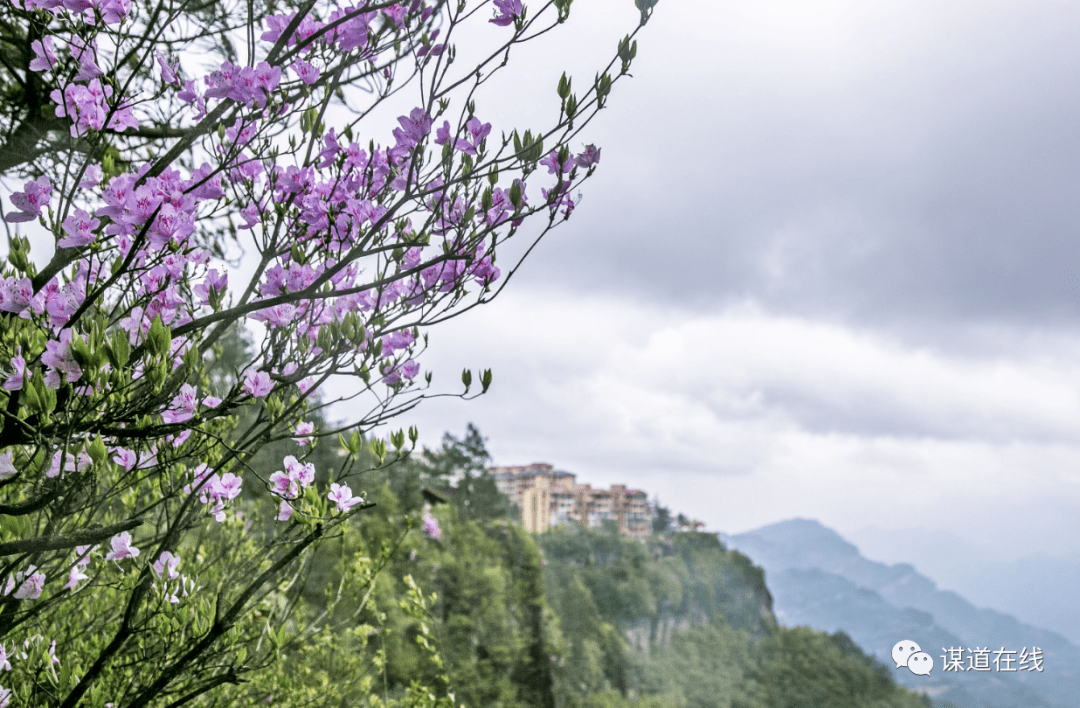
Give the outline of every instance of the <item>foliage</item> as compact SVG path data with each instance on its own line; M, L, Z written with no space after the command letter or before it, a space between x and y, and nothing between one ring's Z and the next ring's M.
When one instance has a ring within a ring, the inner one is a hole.
M885 667L860 651L845 634L829 636L805 627L783 628L766 638L755 649L755 661L748 671L748 679L742 698L734 704L738 708L814 708L825 705L838 708L927 708L930 704L926 698L897 687Z
M652 538L644 542L594 530L560 529L534 537L506 520L463 519L459 503L443 504L427 510L421 494L411 504L392 489L411 470L417 481L400 489L413 489L436 481L420 473L421 468L450 469L444 449L427 452L422 465L406 460L397 474L383 476L380 504L353 535L323 546L316 555L311 587L345 588L342 594L302 594L308 612L334 607L331 631L287 644L283 661L293 669L246 693L253 704L272 694L276 704L380 705L411 700L453 700L471 706L590 708L764 708L793 705L856 706L860 708L914 708L926 706L922 699L894 685L886 669L863 653L844 635L783 628L761 620L762 605L768 618L769 597L760 572L744 556L724 549L715 536L691 533ZM437 519L438 539L419 530L418 518L426 513ZM360 572L364 579L358 583L349 572ZM449 448L461 441L448 435Z

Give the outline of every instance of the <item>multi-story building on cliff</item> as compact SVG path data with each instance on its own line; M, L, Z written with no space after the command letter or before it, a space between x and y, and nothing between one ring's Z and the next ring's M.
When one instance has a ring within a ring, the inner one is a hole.
M558 524L576 523L591 527L600 527L606 519L615 522L621 534L634 537L646 536L651 532L652 510L645 491L629 489L624 485L612 485L610 489L594 489L588 484L577 484L575 474L555 470L551 464L535 463L530 465L513 467L497 467L488 469L498 488L520 510L523 525L528 531L541 532Z

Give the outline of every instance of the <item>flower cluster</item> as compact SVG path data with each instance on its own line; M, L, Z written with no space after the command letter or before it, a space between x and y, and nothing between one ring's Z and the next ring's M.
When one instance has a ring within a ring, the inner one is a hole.
M226 504L240 495L243 478L231 472L220 474L213 472L209 465L203 463L192 471L193 481L184 486L183 490L185 494L197 493L200 502L205 505L210 505L209 513L220 523L224 521Z
M40 223L53 237L54 255L46 265L30 261L30 244L15 227L7 263L0 267L0 402L8 412L0 461L3 502L34 508L27 533L61 535L91 527L114 529L92 539L101 543L45 551L25 558L3 577L5 601L34 601L35 625L62 624L65 604L125 595L140 622L155 611L174 615L153 630L165 636L158 660L175 660L176 623L203 622L201 603L182 603L197 583L180 573L180 552L208 584L244 583L251 598L267 596L262 572L249 579L237 571L317 542L321 528L341 528L366 504L352 489L365 444L382 460L386 444L367 438L373 428L423 398L432 374L420 372L428 326L491 298L500 290L502 246L532 214L551 227L559 210L569 217L572 191L597 166L600 151L591 144L574 156L567 145L576 133L568 119L524 142L485 123L473 102L452 108L440 69L457 54L439 2L414 0L372 6L350 0L318 0L301 15L260 10L263 27L248 26L246 54L233 46L198 57L209 72L200 74L162 14L132 11L131 0L12 0L12 13L35 31L24 39L26 69L54 130L44 131L3 216L7 224ZM342 430L320 419L315 385L347 378L375 404L356 424L341 464L316 472L311 456ZM397 92L415 69L424 90L382 135L358 135L359 120L327 129L331 104L367 81L373 107ZM520 0L494 0L496 31L480 16L473 21L515 44L533 23ZM281 522L300 514L305 522L280 525L267 535L233 541L257 523L223 523L271 499ZM267 478L255 454L266 442L290 440L302 447ZM565 116L599 110L612 80L605 73L588 96L563 99ZM130 640L104 665L132 667L136 686L152 686ZM79 676L61 703L103 702L98 681ZM26 650L52 666L55 646L36 638ZM439 522L428 512L422 521L425 537L440 540ZM183 696L201 677L183 676L167 689ZM115 607L102 609L101 626L111 631L120 620ZM212 567L223 546L243 562ZM237 347L233 328L256 322ZM135 518L145 523L137 540L128 529ZM389 437L400 452L406 441L401 431ZM12 669L0 644L0 669ZM0 708L13 692L0 687Z
M313 463L300 463L295 456L290 455L284 458L284 471L276 471L269 478L272 492L284 500L293 500L300 496L301 492L314 484L315 470Z
M159 583L162 597L171 604L179 604L181 597L187 597L197 589L196 581L178 572L178 568L182 559L169 551L164 551L151 566L153 572L158 580L153 585L156 589Z

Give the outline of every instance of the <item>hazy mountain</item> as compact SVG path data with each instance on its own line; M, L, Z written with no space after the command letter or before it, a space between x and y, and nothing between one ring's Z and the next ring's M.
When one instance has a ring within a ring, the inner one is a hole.
M848 535L865 556L888 562L908 561L918 567L922 573L935 579L939 587L953 590L977 606L988 607L1007 613L1028 624L1053 630L1080 647L1080 603L1063 601L1075 596L1080 588L1080 555L1058 556L1041 553L1009 558L996 554L993 547L973 544L953 535L917 528L890 530L870 527ZM910 538L932 538L934 543L927 545L910 543Z
M955 592L942 590L908 564L889 565L864 558L855 546L833 531L812 520L798 519L771 525L749 533L720 537L731 547L742 551L766 570L766 581L775 599L774 609L781 622L791 625L802 624L831 632L843 629L866 651L888 662L893 645L904 638L914 640L935 658L935 670L930 677L920 677L903 668L894 671L898 682L924 690L939 700L947 699L961 708L1059 706L1073 708L1080 705L1080 650L1059 634L1022 623L1006 613L978 608ZM951 647L1021 650L1041 647L1045 659L1043 672L943 672L941 655Z

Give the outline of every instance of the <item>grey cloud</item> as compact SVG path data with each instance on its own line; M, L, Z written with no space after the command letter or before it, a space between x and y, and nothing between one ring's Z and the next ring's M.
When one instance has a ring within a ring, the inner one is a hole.
M613 115L597 138L605 149L601 175L587 189L579 214L539 250L524 277L588 291L601 290L674 305L709 307L751 297L779 311L880 325L915 320L994 320L1055 325L1080 316L1080 133L1076 129L1080 95L1074 88L1080 71L1080 8L1068 5L1018 15L1016 4L956 6L946 19L940 7L924 5L902 30L891 30L886 17L871 17L860 24L868 36L836 40L823 33L778 56L775 44L749 38L733 50L722 47L740 38L740 21L752 29L767 19L744 12L717 31L715 54L700 49L679 69L678 31L648 26L634 78L613 101ZM886 12L872 5L830 4L834 14ZM670 4L661 10L688 21L699 6Z

